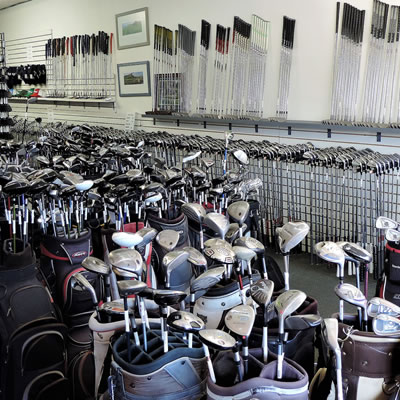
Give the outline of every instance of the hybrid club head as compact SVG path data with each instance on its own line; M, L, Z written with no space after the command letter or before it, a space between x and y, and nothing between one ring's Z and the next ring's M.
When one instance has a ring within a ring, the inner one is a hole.
M395 221L389 218L383 217L384 216L379 216L376 221L376 228L379 229L397 229L399 224Z
M236 345L236 341L231 335L226 332L222 331L218 329L206 329L199 331L199 338L201 342L207 346L216 350L224 351L225 350L229 350L233 349Z
M250 289L251 297L258 305L262 307L266 307L270 303L274 288L274 282L270 280L266 279L261 279L251 285Z
M380 314L384 314L389 315L395 317L400 317L400 307L389 301L385 299L377 297L373 297L375 298L370 299L368 303L367 312L368 316L373 318Z
M109 274L110 270L109 266L104 263L105 262L93 256L89 256L82 261L82 267L91 272L93 272L104 276Z
M182 332L195 333L205 328L205 324L203 320L190 312L184 311L175 311L168 316L167 320L167 324L172 328L176 330Z
M113 242L122 247L133 248L140 244L143 240L143 238L139 233L123 232L116 232L112 234L112 238Z
M181 211L185 214L188 219L196 222L200 224L202 223L206 215L206 212L203 206L197 203L186 203L181 206Z
M201 267L205 269L207 269L207 261L204 255L198 250L192 247L188 246L181 249L189 254L188 261L193 265L197 267Z
M233 246L232 248L238 260L249 261L256 257L256 253L252 250L246 247L242 246Z
M257 254L264 254L265 250L265 248L263 244L258 240L252 237L243 236L243 237L238 238L234 241L234 245L246 247L252 250Z
M315 314L304 314L300 315L290 316L285 320L285 329L288 330L302 331L310 328L314 328L320 325L322 319L319 315Z
M250 204L246 201L238 201L229 205L227 211L229 216L232 220L240 225L241 225L245 222L248 217L250 210Z
M216 246L214 247L206 247L204 251L204 254L212 260L222 264L233 264L236 260L236 256L235 252L231 249L224 247L220 246Z
M142 263L142 258L140 254L134 249L122 248L124 249L117 249L110 252L109 257L109 261L112 266L125 271L136 274L140 277L143 270Z
M229 310L225 317L225 324L228 329L232 332L241 337L248 337L252 330L254 324L255 316L255 312L253 307L246 305L239 305Z
M373 330L376 335L381 336L400 336L400 321L398 318L385 314L380 314L373 318L372 324Z
M222 214L211 212L213 213L208 213L204 219L204 221L205 225L209 228L214 232L216 232L223 240L225 236L225 235L229 229L229 219L223 215Z
M400 232L394 229L387 229L385 235L385 237L387 241L396 242L396 243L400 242Z
M162 264L163 269L166 282L166 287L169 288L170 282L170 278L171 274L176 268L180 267L183 263L187 261L189 257L189 253L183 250L177 250L168 253L163 257Z
M278 236L278 242L281 252L284 254L288 253L302 241L306 237L309 232L310 228L308 224L304 222L298 221L300 222L289 222L285 224L281 227L276 228L276 232Z
M179 241L179 233L176 231L167 229L167 230L160 231L156 237L156 241L165 251L170 252L175 249Z
M123 280L117 282L118 288L121 295L124 296L139 294L142 291L148 286L143 282L135 280Z
M204 272L192 281L190 288L191 293L195 293L199 291L206 290L214 286L221 281L226 270L225 267L217 267L208 270Z
M362 291L353 285L346 283L336 285L335 290L335 294L341 299L355 306L360 307L364 310L367 311L368 302L365 296Z
M341 271L344 271L345 256L344 252L336 243L328 241L320 242L315 244L314 248L317 255L322 259L328 262L337 264L341 267Z
M371 253L370 253L362 247L355 243L347 242L337 242L340 248L341 247L343 251L355 260L359 262L368 263L372 262L372 257Z

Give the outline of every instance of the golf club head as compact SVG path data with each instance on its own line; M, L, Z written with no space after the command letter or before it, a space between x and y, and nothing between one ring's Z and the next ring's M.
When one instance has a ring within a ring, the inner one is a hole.
M221 246L226 248L232 250L232 245L226 241L219 238L211 238L213 239L208 239L208 240L204 242L204 246L207 247L212 247Z
M160 231L156 237L156 241L165 251L170 252L174 250L177 245L179 241L179 233L176 231L167 229L167 230Z
M87 191L92 188L92 187L94 183L92 180L84 180L84 181L76 183L75 186L76 190L80 192Z
M284 330L284 320L290 315L298 309L304 302L307 296L304 292L297 290L288 290L283 293L279 295L274 304L278 315L279 325L279 333L283 334Z
M246 201L238 201L229 205L227 211L229 216L232 220L240 225L241 225L245 222L248 217L250 210L250 204Z
M338 320L335 318L326 318L321 321L321 327L322 335L328 347L336 354L340 353L340 349L338 341Z
M154 193L154 194L146 198L145 199L145 204L147 205L155 203L161 200L162 200L162 194L160 193Z
M124 305L122 299L118 300L116 300L102 303L100 307L99 308L100 311L104 311L106 314L113 315L117 315L121 316L124 315ZM133 308L129 307L129 303L128 306L128 313L133 316ZM128 301L130 300L132 299L128 299Z
M400 336L400 321L398 318L385 314L380 314L373 318L372 325L374 333L379 336Z
M276 228L276 233L278 236L278 242L280 249L283 254L289 253L291 249L292 249L296 246L306 237L309 232L310 227L307 223L299 221L300 222L289 222L285 224L281 227Z
M384 314L389 315L395 317L400 317L400 307L389 301L385 299L377 297L375 297L369 300L367 309L367 313L369 317L375 317L380 314Z
M264 254L265 250L264 246L261 242L256 239L252 237L242 236L244 237L237 238L233 243L237 246L243 246L248 248L252 250L257 254Z
M155 237L157 236L158 232L155 228L149 227L144 227L137 232L138 235L142 237L142 241L136 246L139 248L141 248L145 246L154 240Z
M293 330L300 331L315 327L321 324L322 319L319 315L315 314L304 314L300 315L290 316L285 320L285 330Z
M226 270L226 267L217 267L208 270L204 272L192 281L190 288L191 293L195 293L201 290L207 290L212 287L219 283L223 276Z
M360 289L353 285L346 283L336 285L335 290L335 294L341 299L355 306L360 307L364 309L367 309L368 302L365 296Z
M143 241L143 237L137 233L125 232L116 232L112 234L112 238L113 242L122 247L132 248L138 245Z
M256 253L252 250L246 247L242 246L233 246L232 248L238 260L250 261L251 260L255 257L256 257Z
M178 304L185 299L187 295L185 292L173 290L162 290L158 289L153 291L153 299L156 304L162 307L171 306L177 304Z
M104 263L105 262L93 256L89 256L82 261L82 267L91 272L93 272L104 276L109 274L110 272L110 267Z
M222 264L233 264L236 260L236 255L232 248L230 249L226 247L218 246L214 246L216 247L206 247L204 251L204 255L205 255L211 259L211 260L216 261Z
M117 282L118 287L119 291L122 296L134 295L138 294L146 288L148 286L143 282L135 280L123 280Z
M195 159L200 156L202 152L200 150L196 152L189 152L186 156L182 158L182 163L186 163Z
M181 206L181 209L183 213L188 219L196 222L200 224L201 224L203 220L206 215L206 212L203 206L197 203L186 203Z
M201 342L207 346L216 350L224 351L225 350L229 350L233 349L236 345L236 341L231 335L226 332L222 331L218 329L204 329L199 331L199 338Z
M266 307L270 303L274 288L274 282L270 280L266 279L261 279L251 285L250 290L251 296L254 301L260 306Z
M322 259L332 263L339 264L343 269L345 261L345 256L344 252L336 243L328 241L320 242L315 244L314 248L317 255Z
M230 223L229 228L226 234L225 235L225 240L231 243L239 237L240 232L240 228L238 223ZM241 228L242 228L242 232L245 232L247 228L247 225L244 223Z
M198 267L202 267L207 268L207 261L203 254L198 250L192 247L188 246L181 249L189 254L188 261L192 264Z
M384 216L379 216L376 221L376 228L379 229L397 229L399 224L395 221L389 218L383 217Z
M238 161L240 165L247 165L249 164L249 160L247 155L243 150L239 149L232 152L232 154L237 161Z
M116 275L123 278L135 279L139 279L141 277L135 272L130 272L119 268L114 266L112 266L112 269L115 274Z
M112 266L124 271L128 272L133 273L140 277L143 270L142 263L142 258L140 254L134 249L123 248L121 249L117 249L112 251L109 255L109 261Z
M394 229L387 229L385 235L385 237L387 241L396 242L396 243L400 241L400 232Z
M362 247L355 243L345 242L337 242L340 248L341 247L343 251L356 261L365 263L369 263L372 261L372 257L371 253L370 253Z
M229 219L225 216L221 214L213 212L212 213L208 213L204 219L204 222L206 226L210 228L213 232L217 233L223 240L225 236L225 235L229 229Z
M167 324L172 328L178 331L182 332L195 333L201 331L199 330L205 329L205 324L203 320L192 313L185 311L175 311L170 314L167 319Z
M168 253L163 257L162 264L164 275L166 279L166 284L168 285L170 281L170 276L173 270L179 267L185 262L187 261L189 257L189 253L183 250L176 250Z
M246 305L239 305L229 310L225 317L225 324L228 329L232 332L239 336L244 337L249 337L253 327L255 319L255 312L253 307Z
M93 303L94 304L98 304L96 292L95 290L88 280L82 274L78 272L73 275L73 277L75 281L82 289L86 290L90 293Z

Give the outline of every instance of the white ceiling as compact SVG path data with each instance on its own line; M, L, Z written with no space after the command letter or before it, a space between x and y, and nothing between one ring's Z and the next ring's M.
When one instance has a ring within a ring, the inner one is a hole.
M6 8L22 3L24 3L32 0L0 0L0 10Z

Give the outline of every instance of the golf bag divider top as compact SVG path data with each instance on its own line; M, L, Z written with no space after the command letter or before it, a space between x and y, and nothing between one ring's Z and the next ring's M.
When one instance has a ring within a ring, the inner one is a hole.
M0 400L38 399L50 397L40 397L38 393L47 394L56 394L55 398L62 400L67 399L68 392L66 374L66 351L67 327L58 321L58 314L48 289L43 286L40 280L35 258L32 254L29 243L25 248L21 240L17 239L17 253L9 254L10 239L4 242L3 253L4 265L0 266ZM20 254L20 263L16 262Z
M249 350L249 377L240 383L235 381L237 369L234 361L232 352L219 352L213 363L217 383L213 383L209 377L207 380L207 399L211 400L232 399L251 400L249 399L268 400L272 399L293 400L308 400L308 376L305 370L295 362L289 359L285 358L283 362L283 374L281 380L276 379L277 361L277 357L274 353L270 352L268 365L262 362L262 350L259 348Z
M109 383L109 393L113 395L116 400L151 399L190 399L201 398L205 391L207 367L202 345L195 335L193 339L193 348L188 348L182 333L168 331L169 349L167 353L163 353L163 342L159 323L150 323L151 329L148 333L148 349L147 353L139 346L135 346L132 339L131 349L132 359L131 363L126 362L126 339L124 334L120 335L113 344L112 349L113 354L112 373ZM139 340L143 343L142 334ZM141 332L140 324L137 329Z
M91 232L89 229L86 234L82 234L79 238L62 238L44 235L41 244L41 260L40 264L42 272L45 276L50 287L53 295L56 299L61 309L66 322L69 327L80 326L87 324L93 309L93 303L89 291L74 287L71 280L75 273L81 272L94 288L98 299L102 299L102 284L101 277L97 274L84 270L81 265L82 261L92 253L91 236Z
M377 282L376 295L389 301L399 306L400 306L400 244L396 244L395 242L387 242L385 248L384 272Z

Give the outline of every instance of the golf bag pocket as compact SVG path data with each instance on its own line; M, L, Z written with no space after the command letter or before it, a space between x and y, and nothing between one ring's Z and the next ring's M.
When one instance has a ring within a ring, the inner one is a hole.
M115 399L123 400L146 399L194 399L201 398L205 393L207 370L206 362L202 346L196 336L193 337L193 348L189 348L181 333L168 332L169 348L167 353L163 353L163 343L159 323L151 323L147 338L148 348L146 353L141 346L133 346L134 342L131 337L132 347L131 351L132 361L127 363L126 340L125 335L121 335L114 343L113 350L112 374L109 383L109 393L114 395ZM143 344L143 334L139 339ZM139 333L142 326L138 325Z
M69 363L68 372L68 377L70 381L71 395L71 400L86 400L95 398L94 391L95 393L95 381L94 360L94 356L92 350L87 350L77 354Z
M51 319L45 319L32 321L32 322L13 334L7 344L7 349L2 358L1 385L1 389L0 399L5 400L36 399L40 392L50 390L49 384L53 389L65 379L66 365L66 342L67 330L64 324L58 323Z
M216 379L216 384L208 376L207 385L207 399L213 400L228 399L239 399L248 400L256 398L260 400L280 399L289 400L304 400L308 399L308 376L306 372L300 365L289 359L285 358L283 362L282 379L278 380L276 377L277 364L276 355L272 353L269 354L269 363L265 365L262 361L262 349L249 349L249 372L247 378L239 383L237 379L237 369L233 357L232 352L219 352L213 363Z
M400 284L391 282L387 276L383 276L383 278L379 281L379 285L377 288L377 296L378 296L391 302L397 305L398 306L400 306Z
M342 369L344 392L347 393L346 400L367 400L384 399L389 398L389 392L387 389L394 385L395 379L400 373L400 339L391 337L378 336L371 332L351 331L349 325L339 323L339 338L343 340L342 349Z
M393 283L400 284L400 246L392 242L388 242L386 245L385 256L385 274L389 280Z

